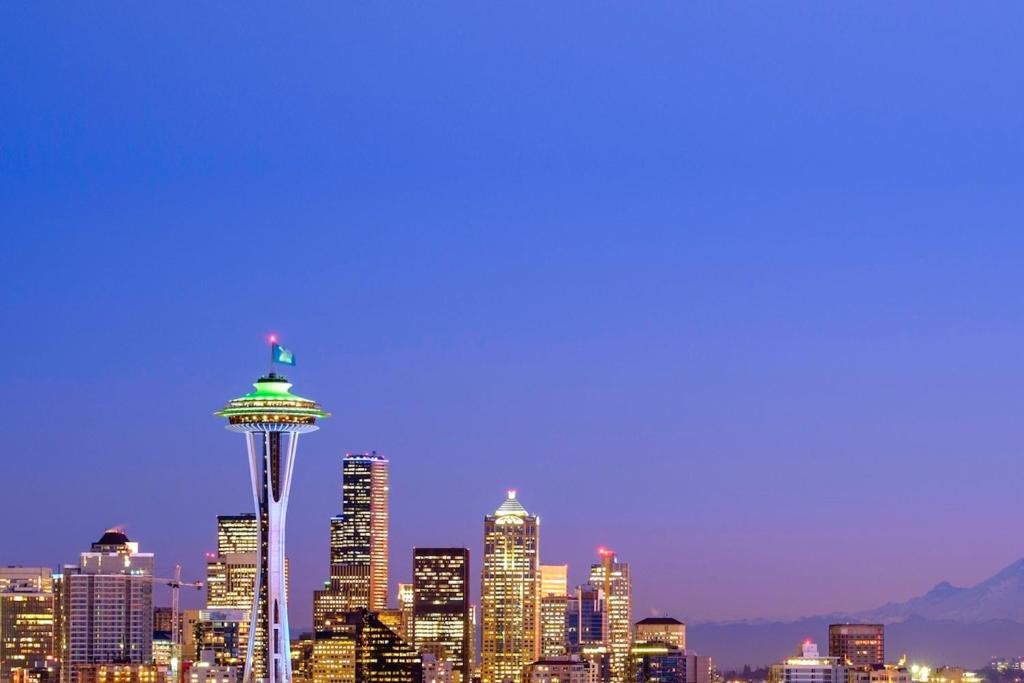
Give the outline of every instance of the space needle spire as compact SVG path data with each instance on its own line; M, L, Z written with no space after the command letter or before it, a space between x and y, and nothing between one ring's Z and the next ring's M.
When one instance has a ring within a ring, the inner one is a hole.
M258 568L252 608L243 683L292 683L290 639L285 592L285 521L299 435L317 430L316 420L330 416L316 402L290 393L292 383L274 371L256 380L254 391L231 401L215 415L228 419L227 430L245 434L254 502L259 521ZM276 337L271 337L271 354L275 363L294 366L296 357L277 343Z

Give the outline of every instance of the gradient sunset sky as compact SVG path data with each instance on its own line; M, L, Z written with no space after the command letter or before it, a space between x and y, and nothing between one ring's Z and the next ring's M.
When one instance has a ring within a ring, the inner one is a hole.
M202 578L217 516L251 507L243 442L211 415L266 370L265 334L276 331L298 357L295 392L320 400L335 415L301 445L288 521L294 626L310 624L311 591L327 574L328 517L340 512L340 463L344 452L375 449L391 457L391 582L410 578L411 546L468 545L478 579L483 519L512 487L542 522L542 561L568 564L579 583L602 544L633 565L636 617L662 613L692 620L797 615L867 607L920 594L942 579L972 584L1024 555L1020 512L1024 397L1024 89L1024 4L967 2L833 3L795 2L307 3L302 6L5 4L0 10L0 304L4 352L1 565L70 563L108 526L123 524L166 574L180 561L187 577Z

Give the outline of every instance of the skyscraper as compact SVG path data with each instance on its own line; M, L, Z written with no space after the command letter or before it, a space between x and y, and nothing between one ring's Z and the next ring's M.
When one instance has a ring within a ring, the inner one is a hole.
M471 633L469 591L469 550L465 548L414 548L413 566L413 642L417 651L430 653L440 661L451 663L453 683L469 683L471 679Z
M568 579L568 564L556 565L541 564L540 567L540 579L541 585L540 596L555 595L567 595Z
M65 567L63 596L66 615L67 647L62 668L62 680L68 683L76 681L78 665L105 664L116 662L139 665L151 662L153 635L152 575L154 563L153 553L141 553L137 543L129 541L122 529L112 529L105 532L89 552L81 553L79 566Z
M568 576L568 565L540 565L540 572L540 613L541 635L540 640L541 656L546 658L562 656L567 653L566 621L569 598L567 594Z
M217 516L217 553L207 557L207 607L214 609L252 609L259 563L258 554L260 531L257 516L252 513L237 515Z
M831 624L829 628L829 656L837 657L841 663L854 667L868 667L885 664L884 631L884 624Z
M374 452L367 454L348 454L342 461L342 513L330 520L330 578L321 589L314 592L314 623L313 670L315 683L342 683L347 676L355 676L355 662L348 613L368 609L378 613L386 609L388 572L388 459Z
M484 553L481 587L482 631L482 683L520 682L524 666L538 659L540 640L539 607L539 518L529 514L516 498L515 491L509 491L508 496L494 514L484 517Z
M52 573L49 568L1 567L0 572L0 683L11 683L11 669L16 668L26 669L46 666L46 659L54 655L54 598Z
M612 683L623 683L626 677L632 634L632 600L630 571L627 563L620 562L613 551L599 548L600 563L591 566L590 583L602 589L605 600L605 637L609 654L609 664Z
M342 486L342 515L331 520L331 576L342 586L353 586L345 589L360 592L357 583L365 583L366 605L372 612L386 609L388 584L388 528L389 524L388 501L388 460L375 452L360 454L347 454L343 461Z
M315 402L290 393L291 384L283 377L271 372L254 383L255 391L231 401L217 415L228 419L227 429L245 434L252 483L259 524L258 564L243 683L290 683L292 679L285 571L285 546L284 525L299 435L317 430L316 420L329 416Z
M260 529L256 513L242 513L234 515L221 515L217 517L217 552L207 556L207 596L206 605L209 611L221 613L244 610L247 615L251 613L256 593L256 583L259 566L258 552L260 540ZM251 621L248 616L238 626L237 636L243 644L237 661L244 664L247 659L249 632ZM265 624L258 623L255 641L260 643L265 641ZM288 557L285 561L285 596L288 596ZM200 652L195 652L189 659L197 662ZM225 664L219 652L217 664Z

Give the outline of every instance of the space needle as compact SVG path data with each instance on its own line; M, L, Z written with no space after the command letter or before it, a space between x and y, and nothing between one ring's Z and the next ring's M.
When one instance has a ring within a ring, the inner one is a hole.
M231 401L215 415L228 419L227 430L245 434L249 461L254 502L259 519L258 567L251 616L243 683L292 683L289 626L285 593L285 521L299 435L317 430L316 420L330 416L315 401L290 394L292 383L272 370L255 382L254 391ZM294 355L279 345L275 337L270 337L273 364L295 365Z

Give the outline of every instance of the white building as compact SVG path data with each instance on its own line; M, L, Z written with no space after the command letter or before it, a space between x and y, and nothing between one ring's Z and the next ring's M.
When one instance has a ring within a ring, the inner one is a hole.
M772 666L769 673L769 683L847 683L847 668L841 664L838 657L829 657L820 655L816 644L808 640L802 644L797 656L789 658L781 663Z
M67 624L67 657L62 670L62 680L68 683L77 681L77 664L150 664L153 659L153 615L152 590L153 554L139 552L137 543L130 542L122 530L113 529L105 532L100 540L93 544L91 551L80 554L80 565L66 567L64 579L67 587L64 595Z

